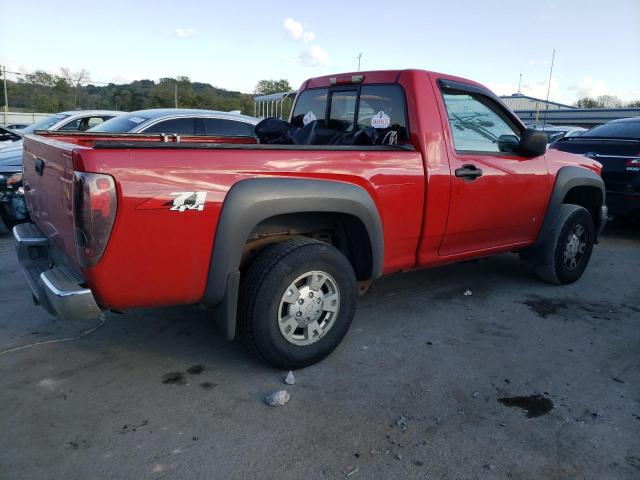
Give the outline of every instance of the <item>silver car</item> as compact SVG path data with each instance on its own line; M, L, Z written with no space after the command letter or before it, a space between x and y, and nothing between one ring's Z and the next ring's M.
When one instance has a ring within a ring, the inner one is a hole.
M134 133L192 135L232 136L254 136L254 126L260 121L256 118L232 112L224 112L211 110L191 109L151 109L131 112L108 121L91 129L90 132L116 133Z

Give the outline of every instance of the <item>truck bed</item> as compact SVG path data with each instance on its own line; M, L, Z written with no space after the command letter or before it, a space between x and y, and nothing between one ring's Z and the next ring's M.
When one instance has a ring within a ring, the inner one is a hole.
M296 177L342 181L358 185L368 192L376 204L385 225L385 271L395 271L415 263L416 240L420 235L425 178L422 155L411 148L396 146L308 146L232 143L209 137L181 137L179 142L163 142L159 135L134 137L128 135L64 134L26 135L24 161L26 198L34 221L46 236L69 257L81 272L103 306L118 309L149 306L196 303L203 298L216 230L223 202L231 186L245 179L260 177ZM74 171L108 174L114 178L117 191L117 214L106 249L99 263L91 268L80 267L75 249L72 203L72 180ZM168 206L178 192L207 192L203 211L170 211ZM36 163L44 163L43 176L35 172Z

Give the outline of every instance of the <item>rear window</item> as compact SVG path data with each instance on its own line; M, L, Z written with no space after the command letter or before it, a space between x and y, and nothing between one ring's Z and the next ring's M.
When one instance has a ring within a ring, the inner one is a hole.
M57 123L71 115L65 114L55 114L39 121L25 128L22 133L26 134L30 134L37 130L47 130Z
M403 90L399 85L388 84L386 85L368 85L353 87L338 87L330 89L324 88L306 90L299 94L293 112L291 122L294 127L301 127L314 120L320 121L328 127L343 132L351 132L355 129L362 129L368 127L373 127L382 135L389 131L396 131L403 140L408 138L405 95Z
M625 139L623 138L640 139L640 121L630 121L628 122L613 122L597 126L583 133L580 137L594 137L617 138Z
M116 133L125 133L130 132L137 128L141 123L146 122L149 118L142 117L135 114L122 115L106 121L90 129L91 132Z

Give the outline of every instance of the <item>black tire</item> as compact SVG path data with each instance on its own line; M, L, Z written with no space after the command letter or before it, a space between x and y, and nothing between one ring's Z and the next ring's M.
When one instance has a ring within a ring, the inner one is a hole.
M238 309L240 331L250 347L269 363L282 369L296 369L311 365L325 358L338 346L348 331L355 312L357 301L357 285L353 268L345 256L334 247L314 240L301 238L289 240L266 248L242 274ZM282 300L285 293L295 279L310 271L320 271L329 274L339 290L339 308L335 316L331 327L310 345L295 345L286 339L279 326Z
M581 277L587 267L592 253L595 237L593 218L587 209L581 206L569 204L562 204L551 228L551 232L545 244L521 253L521 258L527 263L533 267L537 275L545 282L557 285L573 283ZM584 231L584 244L583 251L576 254L574 266L571 259L565 259L565 252L570 250L569 243L573 236L581 227Z

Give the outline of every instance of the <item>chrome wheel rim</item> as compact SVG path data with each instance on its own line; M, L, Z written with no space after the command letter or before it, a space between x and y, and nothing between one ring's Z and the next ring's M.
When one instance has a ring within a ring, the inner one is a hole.
M318 271L310 271L299 276L286 288L279 305L278 314L278 327L283 337L291 344L305 346L310 345L322 339L333 326L338 315L340 306L340 293L335 279L326 272Z
M578 266L584 255L586 247L586 230L581 224L577 224L572 228L567 237L563 257L564 265L567 270L573 270Z

